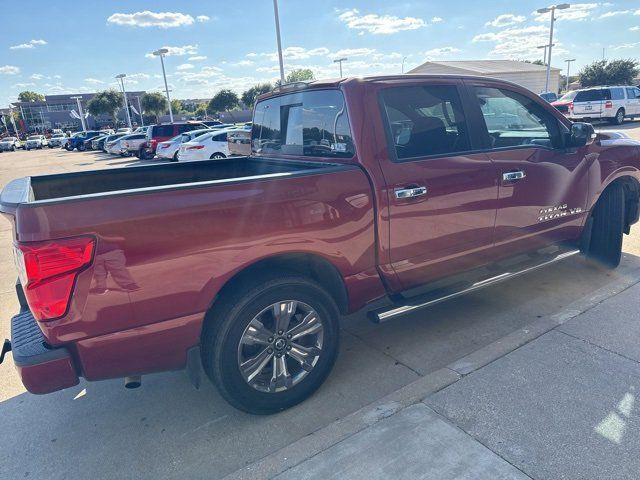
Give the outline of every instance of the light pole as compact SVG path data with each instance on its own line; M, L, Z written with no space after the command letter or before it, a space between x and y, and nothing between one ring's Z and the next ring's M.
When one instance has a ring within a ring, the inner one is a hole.
M165 68L163 58L166 53L168 53L168 48L162 48L155 51L152 54L160 57L163 75L167 100L168 101L170 121L172 123L174 122L170 99L168 86L166 76Z
M566 88L567 92L569 89L569 78L570 66L571 62L573 62L577 59L566 59L565 61L567 64L566 86Z
M547 51L548 45L546 44L544 45L542 45L535 47L539 49L544 49L543 65L546 66L548 63L547 55ZM556 44L552 45L555 46L555 45Z
M284 68L282 51L281 42L280 29L278 7L277 0L273 0L275 22L278 54L279 62L280 76L281 84L285 84Z
M75 96L69 98L77 100L77 104L82 127L83 131L84 131L88 130L86 128L84 115L82 107L80 100L82 99L82 96Z
M144 122L142 109L141 107L140 96L136 96L137 101L138 105L139 114L141 122L141 126L144 127Z
M124 107L126 113L126 117L129 129L132 130L132 124L130 116L128 104L124 84L124 80L123 80L126 76L126 74L118 74L115 78L120 80L120 83L122 88ZM117 123L116 119L113 120ZM116 126L116 131L117 129L117 124Z
M342 66L342 62L346 61L347 59L348 58L344 57L342 58L341 58L333 60L334 63L338 63L339 65L339 73L341 79L343 76Z
M407 57L405 57L407 56L403 57L402 64L401 73L404 74L404 67L405 61Z
M542 14L546 13L551 12L550 34L548 48L548 57L545 88L545 93L549 91L550 70L551 66L551 61L553 41L553 34L555 18L555 9L561 10L570 8L570 4L565 3L563 4L555 5L548 7L542 8L537 10L537 13Z

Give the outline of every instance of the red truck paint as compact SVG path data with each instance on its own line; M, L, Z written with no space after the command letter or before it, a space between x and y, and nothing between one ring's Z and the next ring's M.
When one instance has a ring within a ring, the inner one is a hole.
M588 214L606 186L623 175L640 180L640 144L601 134L599 142L567 152L532 147L498 151L482 148L452 156L394 163L387 148L385 128L378 99L381 91L392 86L422 85L493 86L510 89L539 103L562 124L570 128L571 122L536 95L516 85L485 78L412 75L316 82L306 88L316 89L339 88L344 94L356 151L352 159L329 161L358 167L347 170L270 179L258 178L237 183L101 194L67 201L0 206L13 222L15 239L21 243L88 235L96 237L96 262L78 274L68 313L60 319L38 323L49 345L69 349L73 365L37 365L20 369L25 386L35 394L72 386L78 375L95 380L184 368L188 349L199 344L204 316L228 280L261 260L292 254L313 256L329 261L343 279L348 301L343 313L354 312L377 300L461 271L554 242L579 239ZM100 250L106 243L121 255L121 286L110 279L109 292L94 292L98 265L111 251ZM396 200L393 189L428 183L429 195L423 200ZM541 209L565 204L580 210L575 215L537 222ZM523 168L527 170L528 182L503 183L501 173ZM324 162L319 158L278 155L282 161Z

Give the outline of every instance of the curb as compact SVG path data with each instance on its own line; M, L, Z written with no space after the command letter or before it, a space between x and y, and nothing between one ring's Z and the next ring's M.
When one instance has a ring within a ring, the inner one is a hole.
M443 368L422 377L392 393L272 453L255 462L224 477L224 480L247 480L270 479L290 469L340 442L411 405L422 401L427 397L451 385L467 375L487 365L613 297L640 283L640 267L624 273L624 277L613 285L607 285L572 303L554 314L540 319L454 362Z

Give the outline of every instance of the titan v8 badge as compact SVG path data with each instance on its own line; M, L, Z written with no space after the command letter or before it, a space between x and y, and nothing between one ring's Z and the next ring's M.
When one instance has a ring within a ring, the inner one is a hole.
M578 207L569 209L568 208L567 204L557 206L540 209L538 221L541 222L547 221L567 216L572 215L578 214L582 212L582 208Z

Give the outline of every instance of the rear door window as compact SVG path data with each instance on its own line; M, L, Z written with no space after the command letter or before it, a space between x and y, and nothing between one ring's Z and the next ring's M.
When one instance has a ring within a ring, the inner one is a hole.
M159 125L153 127L154 131L153 136L158 137L170 137L174 136L174 126L172 125Z
M382 91L381 97L388 131L393 142L395 158L400 160L438 155L439 156L451 155L470 150L470 143L457 86L453 85L427 85L389 88Z
M611 88L610 90L610 94L611 100L620 100L625 99L624 89L622 88Z
M213 136L212 139L213 142L226 142L227 140L227 132L216 135Z
M308 90L270 98L256 104L252 129L252 152L259 154L284 154L314 157L331 157L350 158L355 154L352 136L343 96L339 90Z
M598 89L594 89L592 90L586 90L578 92L574 100L574 102L599 101L603 100L602 90Z

